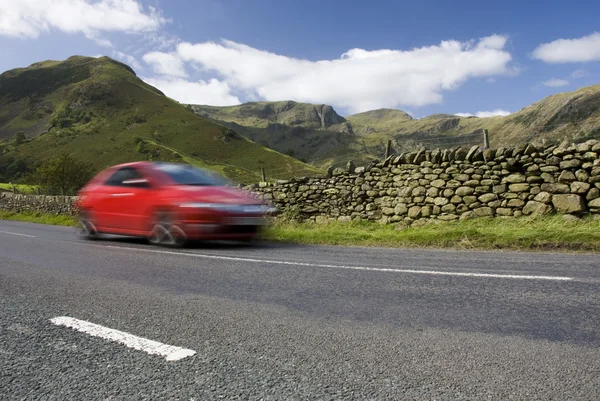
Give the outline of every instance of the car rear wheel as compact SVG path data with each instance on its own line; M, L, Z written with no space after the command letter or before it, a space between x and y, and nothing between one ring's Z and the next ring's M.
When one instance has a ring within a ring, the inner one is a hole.
M78 237L85 239L97 239L99 234L94 222L92 213L88 210L83 210L79 212L79 222Z
M187 242L187 236L185 232L176 222L173 218L172 213L163 211L155 213L151 226L152 227L147 239L151 244L160 246L175 247L183 247Z

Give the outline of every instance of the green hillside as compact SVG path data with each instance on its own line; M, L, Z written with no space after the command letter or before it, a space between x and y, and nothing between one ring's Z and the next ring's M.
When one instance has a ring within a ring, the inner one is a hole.
M365 161L371 158L369 151L360 139L355 138L351 123L340 115L330 106L301 103L290 101L279 102L251 102L236 106L221 107L198 105L190 105L198 115L237 131L260 144L292 156L300 160L324 167L333 164L344 164L348 155L354 157L359 161Z
M404 140L412 139L428 141L428 138L444 136L458 137L475 133L482 129L489 129L491 145L500 146L535 141L559 141L566 137L570 140L581 140L586 137L600 134L600 85L595 85L572 92L555 94L524 108L517 112L504 117L479 118L475 117L462 117L446 114L433 115L420 119L413 119L398 110L378 110L347 117L357 134L385 138L393 138L400 143Z
M489 130L490 145L494 147L529 142L554 142L564 140L579 141L587 138L600 136L600 84L572 92L553 95L506 117L479 118L475 117L461 117L450 114L436 114L417 120L401 110L379 109L344 117L339 116L332 108L326 109L336 117L328 119L338 124L321 125L312 110L324 106L289 102L259 102L230 107L192 106L198 114L242 132L250 138L281 152L293 152L294 156L319 166L340 165L351 159L359 162L383 156L388 139L392 141L395 152L410 151L424 146L428 148L466 146L482 143L482 129ZM281 112L282 105L289 105Z
M63 61L47 61L8 71L0 75L0 180L13 180L43 161L65 152L100 169L117 163L141 160L183 161L213 169L238 182L254 182L259 179L261 167L265 167L271 178L286 178L297 175L310 175L321 171L295 159L264 147L236 132L200 117L188 108L165 96L157 89L141 81L130 67L106 57L93 58L75 56Z
M354 132L360 135L367 135L377 131L385 131L392 132L396 126L400 125L413 119L410 115L400 110L390 109L378 109L349 116L348 119L352 125Z

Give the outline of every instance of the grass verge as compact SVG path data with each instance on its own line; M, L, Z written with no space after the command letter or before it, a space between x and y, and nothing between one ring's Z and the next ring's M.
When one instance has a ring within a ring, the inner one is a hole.
M568 221L561 215L541 218L521 218L509 219L491 218L434 224L401 230L396 230L395 226L368 222L351 222L347 223L335 222L326 224L304 223L296 223L280 221L274 223L266 232L267 239L278 242L305 244L371 246L384 247L417 247L471 249L549 250L592 251L600 251L600 219L586 218L576 221Z
M6 220L23 221L36 223L43 224L65 226L74 226L77 224L77 220L73 217L64 215L55 215L42 213L38 212L28 213L17 213L9 211L0 210L0 220Z
M484 218L464 221L430 224L422 227L397 230L394 225L385 225L369 222L334 222L326 224L306 223L298 223L277 220L264 231L263 238L267 241L298 244L385 247L409 247L471 249L498 249L539 251L544 250L561 251L600 251L600 220L590 217L575 221L566 220L562 215L540 218L518 218L514 219ZM76 225L76 219L69 216L38 213L16 213L8 211L0 211L0 220L13 220L55 225L70 226Z

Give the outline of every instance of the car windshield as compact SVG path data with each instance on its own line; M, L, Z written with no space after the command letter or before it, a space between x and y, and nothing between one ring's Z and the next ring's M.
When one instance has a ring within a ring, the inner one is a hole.
M224 178L215 173L197 168L192 166L180 164L157 164L157 169L165 173L175 182L180 185L201 186L224 186L229 184Z

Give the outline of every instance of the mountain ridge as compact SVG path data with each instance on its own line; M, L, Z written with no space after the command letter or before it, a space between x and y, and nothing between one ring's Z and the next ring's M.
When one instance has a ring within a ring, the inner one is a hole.
M287 153L292 146L295 156L317 165L324 166L332 162L340 163L341 155L363 153L360 159L382 157L389 139L398 151L411 150L420 147L442 147L474 144L481 140L481 134L485 128L489 131L491 146L503 146L534 141L560 141L566 137L575 140L600 134L600 85L593 85L570 92L562 92L549 96L506 116L480 117L438 113L417 119L402 110L386 108L371 110L343 117L345 122L342 130L339 124L321 128L313 124L308 124L298 115L283 120L273 121L262 118L254 111L258 104L262 108L282 102L250 102L242 105L223 108L213 106L191 105L195 111L202 110L204 116L218 123L226 125L236 124L238 130L243 130L250 138L279 151ZM295 102L296 109L309 109L316 105ZM243 119L239 112L240 108L244 109Z
M26 67L6 71L0 75L0 180L15 180L29 173L43 161L66 152L80 160L90 162L96 170L118 163L141 160L154 160L186 162L214 170L238 182L259 182L261 166L274 173L271 178L288 178L295 174L312 175L323 171L258 144L237 132L198 116L183 105L167 97L159 90L139 79L132 68L108 57L97 58L74 56L62 61L42 61Z

